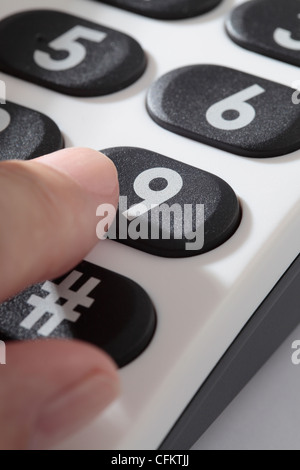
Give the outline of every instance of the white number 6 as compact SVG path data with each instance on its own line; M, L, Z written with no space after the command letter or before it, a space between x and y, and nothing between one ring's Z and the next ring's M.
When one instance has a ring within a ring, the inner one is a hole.
M61 71L73 68L80 64L85 58L87 53L85 48L82 44L77 42L80 39L85 39L99 43L103 41L108 35L105 33L81 26L76 26L58 38L49 43L49 47L56 51L66 51L70 54L68 57L62 60L58 60L52 59L49 53L38 50L34 51L34 59L37 65L47 70L54 71Z

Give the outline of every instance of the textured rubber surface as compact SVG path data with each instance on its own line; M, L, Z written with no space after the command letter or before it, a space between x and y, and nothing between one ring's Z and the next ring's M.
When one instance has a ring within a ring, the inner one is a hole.
M34 158L59 150L63 147L63 138L59 129L52 119L41 113L25 107L9 102L0 106L0 160L4 160L17 159L26 160Z
M135 82L144 73L146 66L146 60L145 55L139 44L129 36L124 34L78 17L57 11L39 10L20 13L7 18L0 22L0 42L5 43L5 47L0 49L0 70L59 92L76 96L89 97L109 94L125 88Z
M197 16L207 12L211 10L220 4L221 0L149 0L145 1L137 0L101 0L102 2L128 10L146 16L159 19L171 20L172 19L182 19Z
M239 45L249 50L283 61L300 67L300 0L252 0L241 5L234 9L226 23L226 30L232 40Z
M127 207L120 207L120 214L139 203L152 204L159 202L158 206L129 222L122 214L121 217L125 224L125 237L128 232L131 223L140 224L146 227L145 234L137 239L133 239L130 235L123 240L120 236L121 221L117 227L117 240L127 245L155 255L172 258L177 258L193 256L212 250L225 242L234 234L238 227L241 219L241 209L236 195L233 190L225 181L214 175L196 168L144 149L129 147L120 147L101 151L112 159L118 169L120 184L120 194L127 197ZM171 209L177 205L174 215L164 222L158 212L155 218L153 214L155 210L162 210L162 204L166 204ZM185 205L190 205L192 212L192 220L187 214ZM204 217L197 209L197 205L204 205ZM157 233L158 237L154 239L153 233ZM150 169L150 177L145 176ZM165 192L171 192L164 198ZM138 195L135 190L138 185ZM137 230L142 233L141 227ZM202 240L201 246L197 245ZM204 232L204 240L201 236Z
M290 153L300 148L300 107L293 104L292 97L295 91L291 88L251 75L232 69L214 65L196 65L185 67L171 71L157 80L150 89L147 100L147 108L150 115L157 124L173 132L238 155L260 158L267 157L273 157Z
M45 338L77 339L89 342L103 349L110 355L120 367L126 365L140 355L148 345L152 338L156 327L156 315L150 299L144 290L137 284L129 279L84 261L70 273L53 283L38 284L28 289L16 297L0 305L0 339L25 340L31 340Z

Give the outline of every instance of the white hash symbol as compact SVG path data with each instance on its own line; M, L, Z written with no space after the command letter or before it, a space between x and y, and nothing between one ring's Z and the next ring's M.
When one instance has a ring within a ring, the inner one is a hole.
M27 302L28 305L35 307L31 313L19 325L29 330L47 313L52 315L46 323L38 330L38 334L48 337L65 319L75 323L80 318L81 314L75 311L76 307L81 306L89 308L93 305L94 299L87 297L101 281L95 278L91 278L76 292L69 290L82 276L82 274L74 270L67 278L58 285L48 281L41 288L50 294L46 298L42 298L35 295L32 295ZM60 298L66 301L63 306L58 304Z

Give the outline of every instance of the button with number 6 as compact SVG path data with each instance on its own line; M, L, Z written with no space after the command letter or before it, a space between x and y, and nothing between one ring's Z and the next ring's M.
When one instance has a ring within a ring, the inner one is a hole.
M271 81L228 68L214 65L195 65L173 70L165 75L152 85L149 92L147 102L147 108L150 115L159 125L171 131L184 136L238 155L260 158L280 156L298 150L300 146L300 107L295 104L295 90Z
M67 94L84 97L106 95L123 89L135 82L144 73L146 66L146 60L144 52L138 43L132 38L124 34L97 24L62 12L42 10L24 12L8 17L0 22L0 42L3 46L0 51L0 70L7 73L38 84L45 87Z
M240 206L236 194L228 184L217 176L145 149L130 147L120 147L101 151L114 162L118 170L120 185L120 202L115 224L109 230L108 237L132 247L154 255L171 258L180 258L198 255L214 249L228 240L235 232L239 225L241 218ZM99 233L103 233L107 223L107 207L98 206L97 214L99 218Z

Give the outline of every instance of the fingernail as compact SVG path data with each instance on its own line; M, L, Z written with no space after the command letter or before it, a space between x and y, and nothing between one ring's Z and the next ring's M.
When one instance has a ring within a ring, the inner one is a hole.
M77 182L84 190L92 194L96 199L99 204L103 202L117 204L119 188L117 171L112 161L102 154L94 150L82 148L73 148L71 149L65 149L36 159L35 161L51 167L67 175ZM105 201L102 200L105 196Z
M92 419L97 417L119 394L119 384L108 376L104 376L99 373L93 373L71 387L63 391L46 404L44 409L38 419L36 424L35 433L31 445L32 450L46 449L62 440L67 436L71 435L89 423Z

